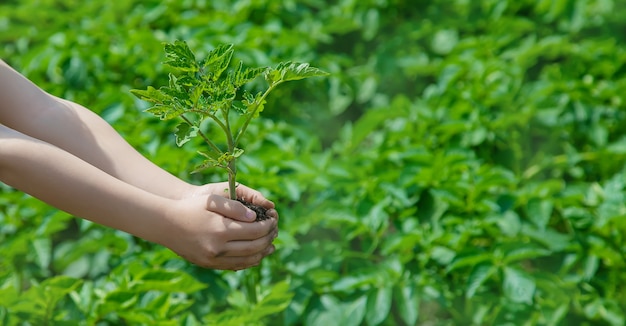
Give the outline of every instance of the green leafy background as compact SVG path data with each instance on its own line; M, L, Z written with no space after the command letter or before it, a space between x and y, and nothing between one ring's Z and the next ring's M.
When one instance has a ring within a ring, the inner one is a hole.
M249 66L270 66L285 60L309 62L332 75L286 84L270 96L260 119L251 125L242 145L247 153L240 159L240 181L261 191L278 204L281 220L276 253L260 265L256 304L250 304L245 282L253 273L204 270L193 266L161 246L68 215L0 184L0 324L7 325L465 325L623 325L626 321L626 19L625 0L411 0L284 0L165 0L161 1L7 0L0 3L0 56L47 91L85 105L106 119L140 152L170 172L197 184L225 180L221 170L189 175L198 162L196 141L178 149L171 131L176 126L143 112L148 106L129 91L168 83L161 43L184 39L195 52L205 54L219 44L234 43L237 59Z

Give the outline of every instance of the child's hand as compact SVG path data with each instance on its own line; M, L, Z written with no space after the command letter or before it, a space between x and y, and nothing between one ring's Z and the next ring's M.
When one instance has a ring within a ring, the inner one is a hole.
M273 202L265 198L260 192L241 184L239 184L236 189L237 197L251 203L265 207L268 211L267 214L271 217L277 219L279 217ZM183 194L183 198L189 198L199 196L203 197L209 195L216 195L228 198L228 182L221 182L219 183L213 183L200 186L195 186L189 190L186 194ZM249 217L243 214L242 215L232 216L227 216L233 219L245 222L251 222L255 221L255 217Z
M213 194L208 196L195 196L188 198L174 201L173 205L167 209L166 216L169 225L163 234L163 240L159 242L172 250L187 260L202 267L215 269L238 270L258 265L264 257L274 252L272 242L278 233L277 224L277 217L268 220L252 223L254 217L245 217L249 209L237 201L230 200L222 196Z

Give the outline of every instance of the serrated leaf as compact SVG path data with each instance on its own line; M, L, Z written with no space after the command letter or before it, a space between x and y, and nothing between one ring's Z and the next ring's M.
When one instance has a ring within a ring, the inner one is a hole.
M214 152L211 152L197 151L197 153L206 158L209 159L218 160L216 159L220 156Z
M223 56L228 55L229 51L230 53L234 52L233 48L233 44L220 44L222 45L218 45L215 49L211 50L202 62L202 67L208 67L208 66L213 64L220 60Z
M255 101L255 95L254 95L247 91L244 91L242 95L243 99L242 103L247 106L248 106L254 103ZM260 95L260 93L258 93L257 96L258 98Z
M169 120L177 117L184 113L184 109L181 108L174 105L156 105L144 111L154 115L162 120Z
M195 167L191 172L191 174L199 173L200 172L212 167L216 167L217 165L217 161L214 159L206 159L200 164Z
M244 150L240 148L235 148L233 154L232 152L232 157L237 158L241 156L244 152Z
M232 108L236 110L239 114L244 114L246 111L246 107L243 103L242 101L233 101L232 106Z
M190 125L186 122L182 122L177 125L175 133L176 139L176 143L179 147L181 146L197 135L198 127L194 125L194 126Z
M207 56L201 63L201 65L206 75L213 81L217 81L221 75L229 66L234 52L232 44L224 44L220 45L210 52Z
M240 62L237 68L233 72L229 74L229 78L228 79L231 84L237 89L249 82L255 79L259 76L264 73L267 68L266 67L252 68L243 68L243 64L244 63Z
M165 51L165 55L166 59L163 63L164 64L182 71L195 72L199 70L199 67L196 61L195 56L188 46L186 42L178 40L172 43L165 43L164 47Z
M277 82L282 82L298 80L310 77L321 76L325 76L329 75L327 72L323 71L318 68L310 66L308 63L304 63L292 62L289 61L281 63L272 71L266 74L266 80L268 75L271 79L271 82L269 79L270 84ZM278 73L273 72L277 71Z
M260 114L264 109L264 106L266 102L265 100L261 100L263 101L259 102L256 110L252 118L258 118Z
M133 89L129 91L137 97L142 100L152 103L161 104L171 99L171 97L164 93L162 91L151 86L148 86L146 90Z
M210 157L207 153L202 153L207 159L205 160L192 171L192 173L197 173L201 171L210 167L217 167L226 168L229 162L235 158L231 153L227 152L217 157L211 155Z

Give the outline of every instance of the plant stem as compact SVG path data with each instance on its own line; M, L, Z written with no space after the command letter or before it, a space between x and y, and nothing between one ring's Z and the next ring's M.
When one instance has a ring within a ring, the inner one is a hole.
M229 197L232 201L237 199L236 192L236 177L237 171L236 162L237 158L233 156L228 163L228 179ZM228 151L232 156L235 152L235 145L232 134L230 126L229 117L229 113L230 105L227 105L222 111L224 118L224 123L220 126L224 129L227 140L228 147Z
M229 197L232 201L237 199L236 192L236 173L237 175L236 166L236 158L233 158L228 164L228 179Z
M224 154L200 129L198 129L198 133L201 137L209 146L212 150L213 150L219 155ZM187 118L183 115L181 115L181 118L191 126L193 126L192 122Z

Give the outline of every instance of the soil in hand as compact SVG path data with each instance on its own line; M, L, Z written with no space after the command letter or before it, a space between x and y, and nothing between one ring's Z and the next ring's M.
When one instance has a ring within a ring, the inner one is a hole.
M243 200L244 199L238 199L236 200L240 202L252 210L256 213L256 222L266 220L271 218L267 214L267 209L262 206L257 205Z

